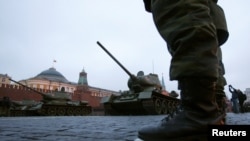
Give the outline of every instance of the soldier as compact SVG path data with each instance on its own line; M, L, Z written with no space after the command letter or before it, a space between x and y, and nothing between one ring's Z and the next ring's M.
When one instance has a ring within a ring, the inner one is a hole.
M243 104L246 99L246 95L244 94L243 93L240 89L236 89L231 85L229 85L229 90L232 94L231 100L233 105L233 112L236 113L240 113L238 112L244 113L244 109Z
M245 110L243 105L245 100L247 99L245 94L239 89L238 90L238 96L240 108L240 112L243 113L245 112Z
M145 141L152 140L156 141L159 140L196 140L201 136L205 138L207 137L207 124L218 125L224 124L225 115L226 117L224 106L219 102L223 102L225 96L224 89L226 83L223 72L224 70L221 56L219 56L220 47L228 38L228 34L224 12L221 7L217 4L217 0L193 0L189 1L185 0L144 0L145 8L148 12L152 12L154 22L160 34L165 41L172 58L170 68L170 80L178 80L178 87L181 91L182 111L173 117L171 118L167 117L157 126L150 126L139 129L138 136Z
M233 112L235 113L239 113L239 102L237 90L232 87L232 85L229 85L229 91L232 93L231 100L233 108Z

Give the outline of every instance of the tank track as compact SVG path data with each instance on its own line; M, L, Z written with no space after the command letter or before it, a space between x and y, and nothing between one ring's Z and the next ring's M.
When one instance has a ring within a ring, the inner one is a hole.
M39 112L40 115L47 116L80 116L87 115L91 114L92 109L91 106L84 105L80 106L76 106L62 105L43 105Z
M88 115L92 113L92 109L91 106L84 105L80 106L76 106L60 105L43 105L41 109L37 110L10 110L9 116L13 117L28 116L81 116Z
M14 117L29 116L39 116L38 111L36 110L10 110L10 112L9 116Z
M153 93L153 95L151 99L143 100L142 103L144 109L146 110L147 114L159 115L164 114L172 114L180 108L180 100L176 98L171 97L156 93Z

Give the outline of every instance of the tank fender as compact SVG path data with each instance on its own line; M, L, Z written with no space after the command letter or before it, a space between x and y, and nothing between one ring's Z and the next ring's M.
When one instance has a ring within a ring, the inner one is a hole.
M90 103L87 101L82 101L84 100L80 101L80 104L83 105Z
M140 92L138 98L139 99L150 99L152 96L152 91L142 91L144 92Z
M108 96L102 98L100 103L104 103L102 104L112 102L114 96L112 95Z

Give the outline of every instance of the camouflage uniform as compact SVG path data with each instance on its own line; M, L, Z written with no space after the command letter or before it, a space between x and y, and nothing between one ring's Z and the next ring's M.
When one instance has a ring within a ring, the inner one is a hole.
M222 59L222 52L220 46L222 46L227 40L229 35L228 31L227 26L225 15L223 9L218 5L217 4L217 0L214 0L214 2L210 2L211 15L213 19L214 24L216 27L217 35L219 46L217 51L218 63L219 61L218 77L216 85L216 100L218 105L220 109L219 109L221 113L225 113L226 111L226 104L227 106L225 99L226 99L226 95L224 91L224 88L227 83L225 77L224 78L225 73L225 70L224 65Z
M213 2L208 0L201 2L197 0L186 1L184 0L180 0L177 2L172 2L169 0L152 0L152 12L154 21L157 28L160 34L167 43L169 51L172 56L171 64L170 69L170 80L179 80L180 78L192 76L198 77L203 76L216 78L218 77L218 73L217 66L218 68L217 54L216 54L218 47L226 41L228 37L227 27L223 10L216 4L218 0L213 0ZM192 10L199 9L204 12L200 13L199 10L195 14ZM197 3L197 5L192 5L192 3ZM209 13L209 9L211 9L211 13Z
M139 138L146 140L158 140L167 139L168 141L175 140L197 140L196 135L202 136L206 139L207 133L206 129L208 124L221 124L225 115L219 111L216 99L217 91L221 91L220 95L225 95L224 91L225 81L223 70L222 55L219 53L220 47L227 39L228 35L225 17L223 10L217 5L217 0L150 0L144 0L146 10L152 13L154 22L158 31L164 40L166 41L169 52L172 56L170 68L170 80L177 80L181 91L181 98L183 111L171 119L169 118L164 119L160 125L145 127L139 130Z

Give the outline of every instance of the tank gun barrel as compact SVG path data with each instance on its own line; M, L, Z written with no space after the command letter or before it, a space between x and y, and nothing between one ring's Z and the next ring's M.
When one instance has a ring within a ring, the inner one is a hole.
M135 78L135 76L128 71L114 56L102 45L98 40L97 43L110 57L124 70L131 78Z
M31 88L27 86L22 84L22 83L16 81L10 78L9 79L9 80L16 83L20 85L33 91L40 94L44 95L45 94L41 92Z

